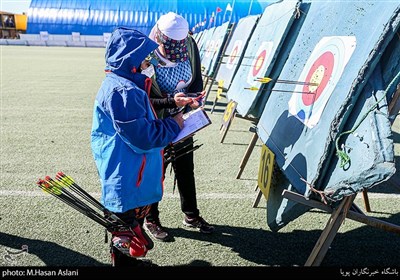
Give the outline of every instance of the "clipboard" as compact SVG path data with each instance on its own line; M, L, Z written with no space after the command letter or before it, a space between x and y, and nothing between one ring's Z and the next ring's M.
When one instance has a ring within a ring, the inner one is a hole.
M212 123L206 112L203 108L202 109L201 107L184 114L183 113L183 117L184 121L182 130L179 133L176 137L176 138L172 140L172 144L175 144L191 136L198 131L206 127Z

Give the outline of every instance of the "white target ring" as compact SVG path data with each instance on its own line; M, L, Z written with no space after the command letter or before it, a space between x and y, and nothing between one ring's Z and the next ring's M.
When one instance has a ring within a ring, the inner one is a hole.
M260 77L264 77L266 70L270 63L272 59L272 54L271 56L273 46L273 42L271 41L267 41L269 42L262 42L255 55L250 67L249 72L247 78L247 83L252 87L261 85L260 84L260 82L254 81L255 79Z
M356 38L353 36L335 36L331 37L323 37L315 47L305 65L298 79L299 82L314 83L318 85L297 85L291 98L288 103L289 108L289 112L310 128L314 127L319 121L326 105L339 80L341 77L345 67L353 53L356 46Z
M234 43L234 44L227 61L226 66L227 69L232 70L238 63L239 56L242 51L243 40L236 40Z

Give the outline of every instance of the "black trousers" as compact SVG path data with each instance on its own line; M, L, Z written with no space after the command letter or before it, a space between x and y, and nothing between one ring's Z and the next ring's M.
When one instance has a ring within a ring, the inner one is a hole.
M145 206L133 209L132 209L122 213L112 213L114 214L127 224L132 225L136 221L142 226L143 226L144 218L145 215L142 213L145 213L150 210L148 210L148 206Z
M176 144L174 148L176 152L176 160L172 162L177 182L177 185L180 197L181 207L182 212L191 218L199 216L199 211L197 207L196 189L195 185L194 168L194 155L193 151L188 152L193 149L193 136L185 140L181 143ZM158 203L153 203L151 207L149 214L146 216L146 220L150 222L159 219ZM164 167L164 173L167 168L167 163ZM183 153L189 152L186 154Z

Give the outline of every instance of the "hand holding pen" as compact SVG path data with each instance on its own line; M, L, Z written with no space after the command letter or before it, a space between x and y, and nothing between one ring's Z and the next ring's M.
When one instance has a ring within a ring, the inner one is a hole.
M193 102L192 99L193 98L187 97L185 93L180 92L176 94L175 93L174 98L175 102L178 107L182 107Z
M195 109L201 106L202 106L204 97L206 92L205 89L204 91L195 93L188 93L187 96L189 96L192 100L192 102L188 104L193 109Z

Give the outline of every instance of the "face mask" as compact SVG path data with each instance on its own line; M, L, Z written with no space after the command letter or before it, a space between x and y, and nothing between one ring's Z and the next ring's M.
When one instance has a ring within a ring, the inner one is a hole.
M155 70L153 65L151 63L150 66L149 66L145 69L140 72L150 78L155 74Z

